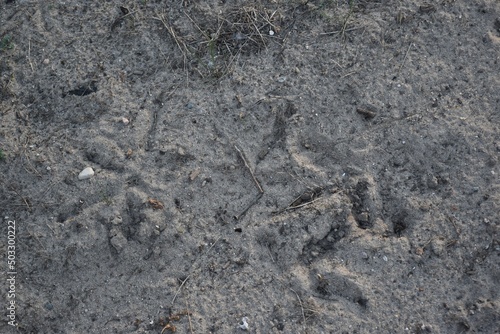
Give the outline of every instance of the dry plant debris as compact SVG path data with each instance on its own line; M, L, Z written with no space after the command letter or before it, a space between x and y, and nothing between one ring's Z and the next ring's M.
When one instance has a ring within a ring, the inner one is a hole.
M148 198L148 202L153 209L156 210L160 210L164 209L164 204L158 200L150 198L149 200Z

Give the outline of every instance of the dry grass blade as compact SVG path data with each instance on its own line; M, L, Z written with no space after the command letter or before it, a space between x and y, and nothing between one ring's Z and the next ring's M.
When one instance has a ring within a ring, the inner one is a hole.
M176 32L173 27L168 21L163 14L161 16L159 13L158 17L153 17L153 19L160 21L164 26L169 34L171 35L182 54L183 56L185 66L186 65L187 59L187 54L190 53L186 43L185 42Z
M189 279L191 275L188 275L182 282L180 286L176 292L171 302L172 306L173 305L178 295L182 289L187 280Z

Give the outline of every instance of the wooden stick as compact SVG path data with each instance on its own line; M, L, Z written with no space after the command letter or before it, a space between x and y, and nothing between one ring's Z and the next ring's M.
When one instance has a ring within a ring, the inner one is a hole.
M245 215L248 210L254 205L255 205L262 196L263 193L259 193L255 199L238 215L235 215L233 218L236 220L238 220Z
M191 334L193 333L192 326L191 317L190 319L189 305L187 301L187 299L185 299L186 308L188 319L190 332Z
M244 156L243 152L236 146L238 145L234 145L234 147L238 152L246 167L249 171L256 186L260 193L263 194L264 192L264 191L260 185L260 184L256 178L247 161Z
M177 291L176 292L172 300L171 304L173 305L175 301L175 300L180 292L182 288L186 282L190 277L192 275L188 275L181 284Z
M337 34L343 32L340 30L338 31L333 31L329 32L319 33L319 35L330 35ZM362 28L364 27L360 26L359 27L355 27L347 29L343 29L344 33L347 32L355 30Z
M296 291L291 288L289 288L296 296L299 302L301 309L303 320L303 325L305 329L306 323L305 313L304 310L303 305L301 299L297 293Z
M30 65L32 72L34 72L34 68L32 63L31 60L31 45L30 41L31 41L29 38L28 43L28 61Z
M402 63L398 70L397 75L398 76L400 74L401 70L403 67L407 58L409 52L412 46L412 43L410 43L404 58Z
M308 202L295 206L290 206L284 209L284 211L286 211L300 208L314 203L320 200L322 198L319 198L312 200Z
M31 208L28 202L25 197L24 197L13 187L9 187L9 189L10 189L16 193L23 201L26 206L27 206L29 212L30 210L31 212Z

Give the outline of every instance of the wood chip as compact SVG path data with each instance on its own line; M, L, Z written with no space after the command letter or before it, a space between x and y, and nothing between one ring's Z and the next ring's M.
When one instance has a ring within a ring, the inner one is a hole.
M201 170L199 169L195 169L197 170L193 170L190 174L189 177L190 181L192 181L196 179L201 172Z
M364 116L366 120L367 119L370 119L375 117L376 115L377 114L373 111L366 108L358 108L357 107L356 112Z
M160 210L164 209L164 207L163 203L158 200L150 198L149 200L148 198L148 202L154 210Z

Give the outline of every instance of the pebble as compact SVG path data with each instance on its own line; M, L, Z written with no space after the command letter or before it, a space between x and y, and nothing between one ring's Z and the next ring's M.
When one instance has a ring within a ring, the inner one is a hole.
M359 221L364 222L369 222L370 220L369 214L367 212L363 212L358 215L358 217Z
M110 242L117 252L119 253L126 247L128 242L127 241L126 237L122 234L119 228L113 227L109 232Z
M249 328L248 322L248 318L247 317L243 317L240 325L239 326L240 329L247 331Z
M199 169L195 169L197 170L193 170L190 174L189 177L190 181L192 181L196 179L201 172L201 170Z
M124 117L123 116L122 120L121 120L124 125L128 125L130 121L128 120L130 119L128 119Z
M94 174L94 170L90 167L87 167L83 170L82 170L78 176L79 181L80 180L83 180L91 178Z

